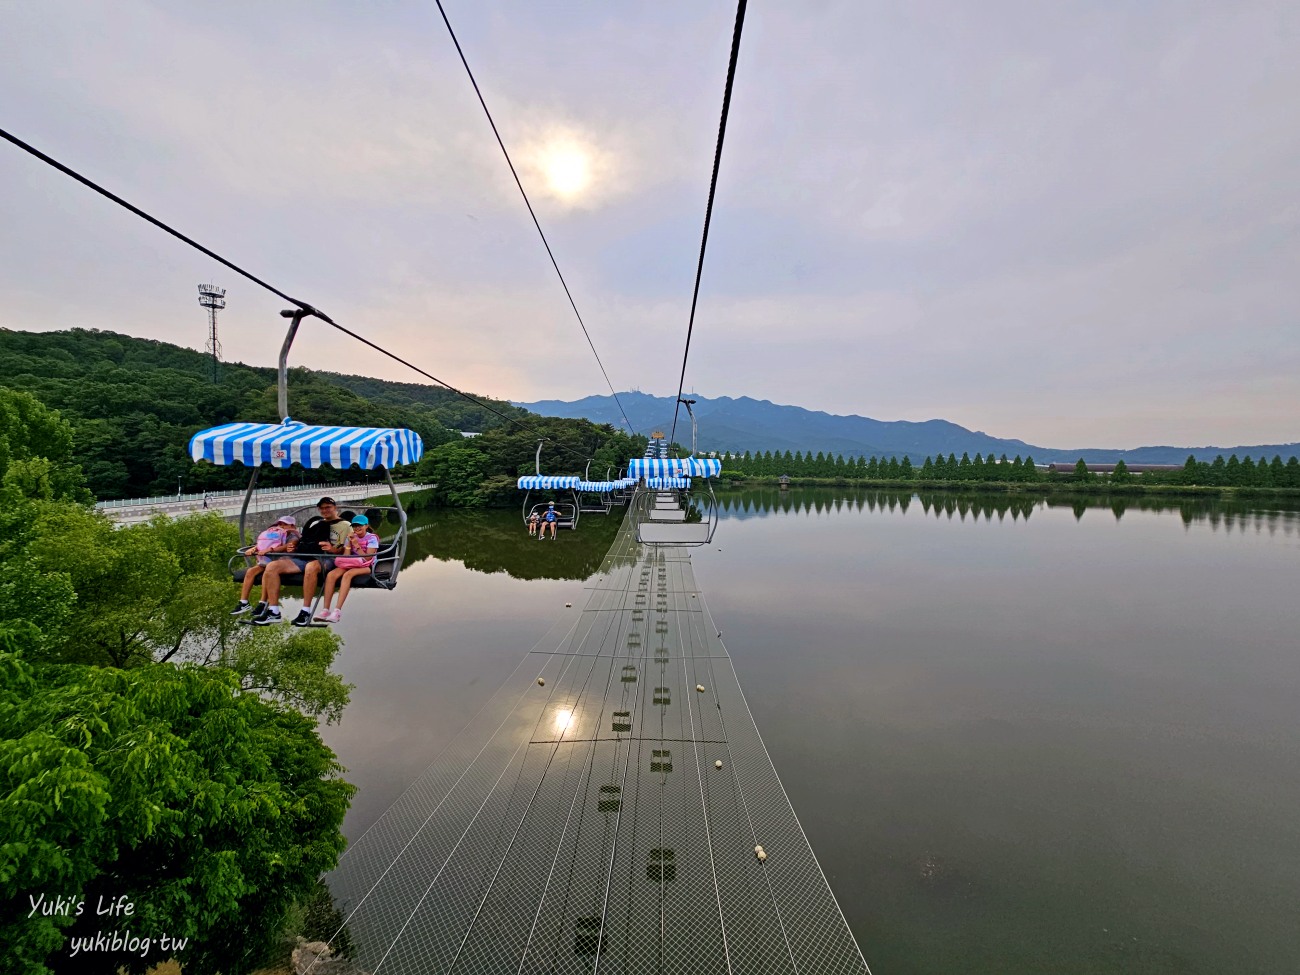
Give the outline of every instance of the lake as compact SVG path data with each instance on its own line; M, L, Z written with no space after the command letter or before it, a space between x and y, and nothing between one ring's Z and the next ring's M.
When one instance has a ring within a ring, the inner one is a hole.
M1300 512L1212 502L1070 502L1019 497L776 488L726 492L715 545L694 551L694 568L783 783L874 973L1280 973L1300 970L1300 739L1295 718L1300 686L1294 595L1300 549ZM583 592L615 535L617 517L585 516L578 530L541 543L529 539L516 512L453 512L416 515L408 563L395 594L358 593L338 628L347 642L338 667L357 687L343 721L323 731L360 790L344 828L355 839L430 764Z

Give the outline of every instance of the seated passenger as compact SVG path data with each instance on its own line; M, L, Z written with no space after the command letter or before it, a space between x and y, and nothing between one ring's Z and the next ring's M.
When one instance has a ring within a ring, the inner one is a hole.
M280 518L260 534L253 545L241 550L242 555L257 557L257 564L247 568L244 576L239 603L231 615L238 616L250 611L249 598L252 589L258 579L272 561L273 553L292 552L299 537L295 518L289 514ZM266 603L258 603L257 612L261 611Z
M274 561L266 568L263 583L263 592L267 605L260 613L254 615L253 622L259 625L271 625L283 622L279 602L283 577L301 573L304 599L303 608L292 623L298 627L311 623L310 608L321 574L333 568L333 556L341 553L350 529L349 524L338 516L336 501L329 497L322 497L317 505L319 514L307 520L303 528L296 552L292 557L282 557Z
M327 574L323 599L324 608L316 617L318 622L340 622L341 611L354 579L369 575L372 571L379 545L379 538L369 529L369 519L364 515L357 515L352 520L351 533L345 542L344 554L334 560L334 568ZM339 601L337 608L330 609L336 584L338 588Z

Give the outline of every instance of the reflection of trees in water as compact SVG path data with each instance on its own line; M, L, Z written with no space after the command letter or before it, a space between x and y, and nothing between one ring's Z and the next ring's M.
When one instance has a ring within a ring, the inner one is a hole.
M431 557L444 561L459 561L472 570L488 573L504 572L519 579L586 579L596 572L605 558L623 520L624 508L614 508L609 515L589 514L581 517L577 530L559 530L557 541L539 541L529 534L517 510L487 509L447 509L416 514L410 517L411 532L405 565L409 566Z
M905 512L916 507L928 515L946 519L1027 520L1038 507L1071 509L1079 520L1089 511L1108 513L1118 521L1129 511L1169 513L1177 511L1187 526L1195 522L1207 523L1213 530L1282 532L1287 536L1300 533L1300 510L1293 508L1262 508L1263 502L1236 502L1213 498L1163 498L1155 496L1118 497L1020 494L991 494L865 490L838 488L796 488L783 491L775 487L728 491L718 496L723 517L741 520L780 513L816 516L832 511Z

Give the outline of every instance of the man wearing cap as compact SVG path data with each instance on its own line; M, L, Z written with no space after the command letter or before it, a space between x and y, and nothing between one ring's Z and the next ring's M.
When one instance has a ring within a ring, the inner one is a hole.
M283 622L279 602L282 576L302 573L303 607L292 625L303 626L310 623L310 609L320 577L334 566L333 556L342 553L344 543L350 531L349 523L339 517L336 503L332 497L322 497L317 504L319 515L309 519L303 527L301 537L293 554L276 560L267 566L263 581L263 594L266 601L266 607L251 620L256 625L273 625Z
M539 536L539 540L545 537L546 530L549 525L552 540L555 540L558 515L554 502L549 502L547 511L544 515Z

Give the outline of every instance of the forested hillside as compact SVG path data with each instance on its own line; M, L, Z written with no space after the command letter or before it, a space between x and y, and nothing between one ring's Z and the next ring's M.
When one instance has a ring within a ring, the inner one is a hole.
M79 329L41 334L0 329L0 385L29 392L72 424L74 435L73 459L84 469L89 489L100 499L157 495L177 491L178 484L187 491L237 486L248 479L244 469L192 465L187 453L188 439L200 429L237 420L272 422L276 421L276 369L223 362L214 384L210 359L202 353L166 343L104 331ZM486 431L505 421L447 390L294 368L290 373L291 414L302 422L364 426L406 426L421 434L427 449L457 437L456 430ZM298 480L300 471L267 472L266 483ZM526 410L480 397L509 416L529 416Z

